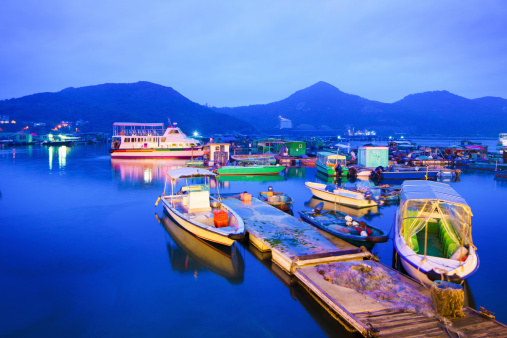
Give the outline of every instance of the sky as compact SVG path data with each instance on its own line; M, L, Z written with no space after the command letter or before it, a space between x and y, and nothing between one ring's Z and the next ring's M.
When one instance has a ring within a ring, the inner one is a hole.
M344 92L387 103L398 101L408 94L437 90L445 90L469 98L496 96L507 98L507 0L430 0L418 1L396 0L305 1L249 0L232 1L160 0L1 0L0 5L0 100L20 97L41 92L56 92L68 87L78 87L108 83L129 83L147 81L171 87L194 102L221 107L269 103L280 100L319 81L328 82Z

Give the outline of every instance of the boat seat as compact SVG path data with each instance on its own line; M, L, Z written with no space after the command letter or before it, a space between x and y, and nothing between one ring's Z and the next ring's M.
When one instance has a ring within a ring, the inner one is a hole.
M211 211L212 209L210 205L210 194L208 190L204 190L202 191L190 191L188 197L188 209L189 213L196 212Z
M417 234L414 234L409 240L409 245L413 250L416 253L420 252L419 251L419 246L417 238Z

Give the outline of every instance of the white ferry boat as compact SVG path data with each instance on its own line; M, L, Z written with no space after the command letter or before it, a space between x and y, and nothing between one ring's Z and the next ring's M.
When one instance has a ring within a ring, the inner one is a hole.
M202 156L204 152L202 144L198 141L185 135L180 129L174 125L169 126L166 130L163 123L140 123L118 122L113 124L113 134L110 152L111 158L189 158Z

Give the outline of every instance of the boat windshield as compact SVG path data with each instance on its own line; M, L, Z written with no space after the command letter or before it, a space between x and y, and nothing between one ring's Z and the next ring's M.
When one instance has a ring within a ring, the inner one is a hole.
M398 221L402 225L400 230L403 237L408 243L408 239L425 229L428 224L435 224L443 234L443 228L446 234L456 243L460 246L467 245L472 243L471 232L471 212L468 206L462 205L440 200L409 200L407 201L402 201L402 206Z
M328 158L328 164L334 165L338 164L343 165L345 165L345 159L334 159L330 158L329 160Z

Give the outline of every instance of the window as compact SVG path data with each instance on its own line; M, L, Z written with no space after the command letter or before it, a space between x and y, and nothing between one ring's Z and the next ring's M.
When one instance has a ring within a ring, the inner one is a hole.
M130 142L130 138L126 138L125 137L124 142L128 143L126 142Z
M300 143L299 148L302 148L302 144L301 145Z
M161 142L166 142L166 138L162 137L164 138L161 138Z

